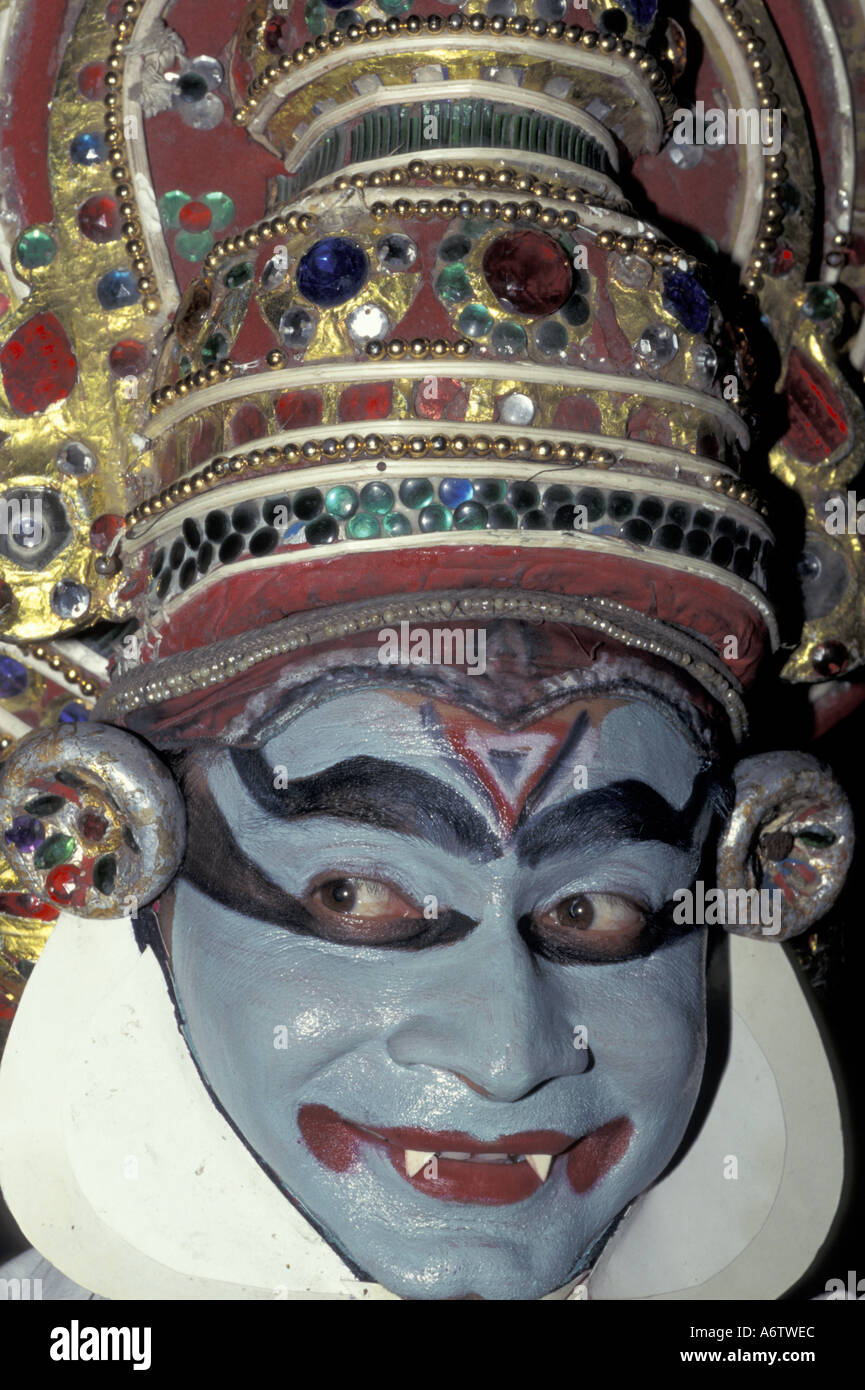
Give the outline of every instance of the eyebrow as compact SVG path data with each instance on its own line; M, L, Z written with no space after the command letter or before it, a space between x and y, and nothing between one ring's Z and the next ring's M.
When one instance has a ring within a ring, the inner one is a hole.
M364 755L344 760L323 771L291 781L284 787L274 787L274 769L259 750L231 749L231 757L240 779L261 810L284 821L317 815L358 822L422 839L456 855L482 862L502 855L502 845L478 812L438 778L420 770L408 768L388 760Z
M536 867L542 859L567 851L599 849L617 840L637 842L658 841L679 850L692 848L696 823L700 812L708 800L715 811L722 811L728 798L725 789L719 784L711 767L706 767L697 775L688 802L678 811L662 794L642 781L628 778L595 790L578 792L564 804L549 811L517 832L518 857L530 867Z

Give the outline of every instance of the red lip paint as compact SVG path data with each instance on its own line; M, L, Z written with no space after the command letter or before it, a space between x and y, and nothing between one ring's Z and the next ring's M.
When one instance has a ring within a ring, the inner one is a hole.
M550 1176L559 1162L564 1162L567 1179L573 1191L581 1194L590 1190L624 1155L634 1130L628 1117L619 1117L580 1139L555 1130L524 1131L483 1142L461 1131L434 1132L412 1127L360 1127L322 1105L305 1105L298 1114L302 1138L313 1155L333 1172L345 1172L357 1161L365 1144L383 1149L398 1174L416 1190L441 1200L487 1205L508 1205L527 1199L543 1185L528 1161L500 1164L487 1164L437 1157L435 1177L426 1177L424 1168L411 1178L405 1172L405 1149L438 1154L442 1151L474 1153L555 1154Z

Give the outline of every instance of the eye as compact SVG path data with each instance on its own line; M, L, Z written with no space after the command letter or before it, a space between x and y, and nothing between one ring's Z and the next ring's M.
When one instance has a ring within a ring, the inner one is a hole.
M312 889L305 900L306 906L313 908L317 905L329 913L365 919L401 918L420 915L421 909L407 899L390 884L374 879L344 877L328 879Z
M426 926L421 908L390 883L379 879L333 875L316 880L309 888L300 901L312 919L318 934L331 940L372 944L386 944L390 941L412 936Z
M566 961L626 959L635 954L648 917L648 910L623 895L601 893L567 895L549 909L532 914L530 931L549 958Z

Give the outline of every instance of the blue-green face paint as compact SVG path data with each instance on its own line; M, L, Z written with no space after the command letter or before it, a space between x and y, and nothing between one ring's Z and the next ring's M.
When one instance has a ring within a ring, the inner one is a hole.
M703 930L667 933L663 905L696 874L710 822L703 761L672 720L640 698L585 699L550 720L511 733L427 699L370 690L341 695L300 715L258 752L193 754L202 795L191 798L192 851L189 871L177 884L173 911L172 967L188 1040L203 1073L240 1133L336 1248L368 1276L405 1297L532 1299L560 1287L615 1216L666 1167L679 1145L698 1092L705 1050Z

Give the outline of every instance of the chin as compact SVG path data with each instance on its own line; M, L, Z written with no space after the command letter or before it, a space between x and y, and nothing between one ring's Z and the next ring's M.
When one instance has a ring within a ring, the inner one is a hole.
M408 1300L443 1300L478 1299L486 1301L530 1301L540 1299L565 1285L581 1269L581 1259L563 1247L553 1250L545 1249L530 1230L523 1240L500 1242L487 1237L433 1242L428 1248L418 1250L413 1258L396 1264L392 1253L380 1248L368 1254L361 1266L367 1276L401 1298Z

